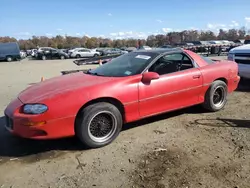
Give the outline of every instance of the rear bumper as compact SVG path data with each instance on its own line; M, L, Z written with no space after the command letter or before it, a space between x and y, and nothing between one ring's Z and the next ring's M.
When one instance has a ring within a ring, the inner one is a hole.
M230 93L236 90L237 89L241 78L239 77L241 76L237 76L229 80L228 87L228 92Z

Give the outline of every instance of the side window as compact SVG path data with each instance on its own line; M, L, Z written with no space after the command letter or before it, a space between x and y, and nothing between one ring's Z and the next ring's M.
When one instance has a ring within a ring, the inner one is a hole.
M183 58L182 63L180 67L180 71L188 69L193 68L195 67L192 61L187 55L183 54Z
M193 67L192 61L184 54L180 53L177 53L173 54L169 54L164 56L160 58L150 67L148 71L152 72L156 72L160 75L162 75L176 72L188 69Z
M171 54L164 56L164 59L171 61L182 61L183 55L184 54L178 53L174 54Z

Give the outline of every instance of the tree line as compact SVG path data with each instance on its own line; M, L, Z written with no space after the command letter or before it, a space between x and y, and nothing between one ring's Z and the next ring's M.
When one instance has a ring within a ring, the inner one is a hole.
M141 40L131 38L127 39L115 39L96 37L90 37L84 36L82 37L64 36L57 35L57 36L51 38L44 36L33 36L29 39L18 39L11 37L0 37L0 42L18 42L21 50L26 50L31 49L39 47L51 47L61 49L77 47L95 48L100 47L136 47L138 44L143 45L147 45L153 47L161 46L166 44L173 45L177 43L182 43L190 41L197 41L220 40L227 40L232 41L242 39L250 39L250 35L245 35L250 32L250 29L248 32L245 27L238 29L233 29L227 30L220 29L217 35L214 32L210 31L186 30L179 32L170 32L166 34L151 35L146 38L148 39L139 39Z

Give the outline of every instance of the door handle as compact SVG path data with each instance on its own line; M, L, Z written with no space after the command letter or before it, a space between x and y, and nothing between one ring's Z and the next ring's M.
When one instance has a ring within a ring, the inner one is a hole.
M200 78L201 75L195 75L194 74L193 79L197 79Z

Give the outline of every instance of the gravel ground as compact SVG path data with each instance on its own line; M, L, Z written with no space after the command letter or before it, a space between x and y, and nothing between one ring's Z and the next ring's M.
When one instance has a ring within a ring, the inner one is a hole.
M0 63L0 188L10 187L14 188L55 187L103 187L107 188L124 187L171 188L209 188L246 188L250 187L250 102L250 83L242 83L237 91L230 95L225 109L215 113L206 113L201 107L197 106L143 120L135 123L124 125L124 129L116 140L111 144L103 148L89 150L85 150L75 138L47 141L37 141L22 139L10 136L3 128L4 124L3 111L8 104L18 93L29 85L40 81L42 76L46 79L59 75L61 70L80 69L69 60L37 61L31 60L25 60L14 63ZM89 68L94 66L83 66L79 68ZM216 58L226 58L224 57L212 57Z

